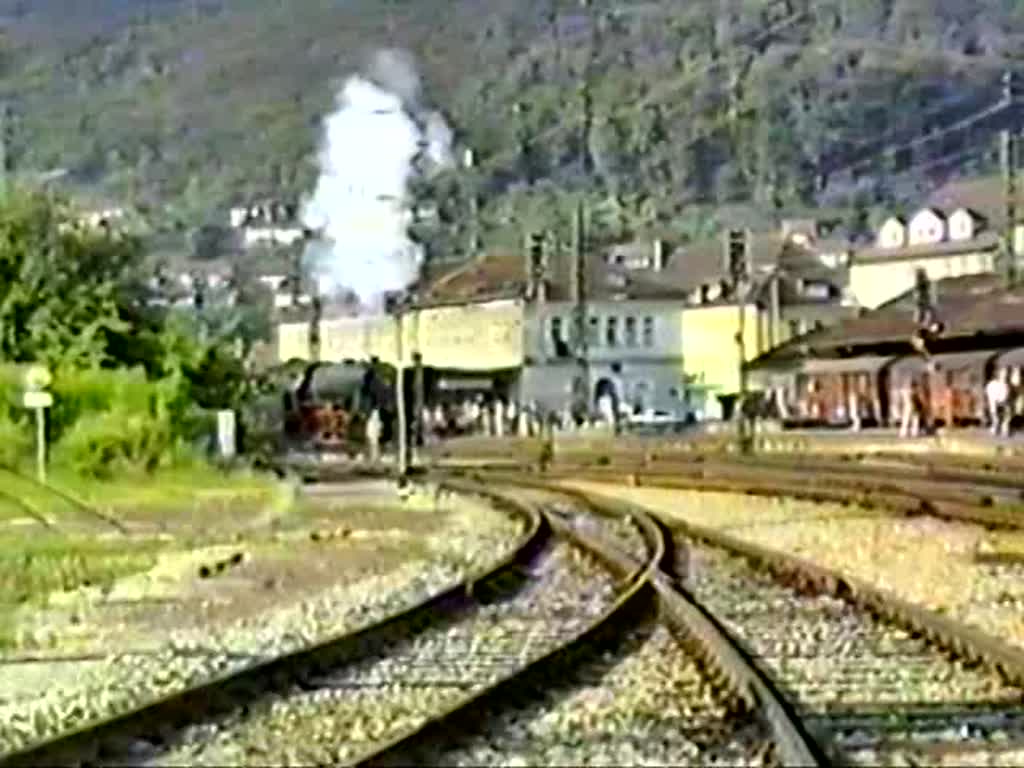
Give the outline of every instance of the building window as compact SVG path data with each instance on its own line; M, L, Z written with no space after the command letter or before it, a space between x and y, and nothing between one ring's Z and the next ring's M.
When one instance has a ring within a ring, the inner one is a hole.
M588 338L588 344L594 346L598 345L600 341L600 321L598 317L592 317L589 318L587 338Z
M629 316L625 318L624 326L625 344L628 347L637 347L637 326L636 317Z
M645 317L643 320L643 328L642 332L643 340L643 346L647 348L652 348L655 344L655 323L653 317Z
M606 334L605 336L607 347L614 347L618 346L618 317L611 316L606 319Z
M568 342L565 332L566 326L562 318L557 316L551 318L550 325L551 339L552 349L555 357L560 358L568 357L570 353Z

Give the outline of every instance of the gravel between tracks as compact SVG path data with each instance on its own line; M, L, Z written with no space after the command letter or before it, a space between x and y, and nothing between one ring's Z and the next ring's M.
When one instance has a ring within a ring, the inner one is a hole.
M308 598L216 627L168 632L158 647L145 654L118 653L81 665L61 665L70 671L59 683L36 688L33 698L18 696L0 700L0 755L98 718L105 717L261 659L268 659L359 627L420 601L437 589L494 560L509 547L522 530L522 523L473 500L459 499L447 527L424 537L422 544L427 555L383 572L370 573L355 581L327 588ZM14 665L0 665L0 691L5 691L4 676L15 674Z
M979 749L1024 736L1023 691L1007 686L980 670L967 669L899 629L881 624L839 600L823 596L801 596L753 570L743 561L708 547L688 545L689 586L697 598L746 644L762 666L797 706L811 730L826 744L830 739L844 760L873 765L914 765L924 761L934 764L941 755L926 750L970 747ZM945 755L950 764L960 764L960 755Z
M565 485L637 504L662 515L721 530L761 546L793 554L897 594L907 600L931 608L1010 643L1024 647L1024 532L987 532L979 526L947 522L931 518L898 519L887 516L884 511L782 499L769 499L731 494L608 485L600 483L580 482ZM975 561L989 551L1021 556L1018 561L995 564Z
M582 665L557 684L532 693L528 701L502 711L495 719L487 721L487 735L468 736L413 756L410 762L420 765L484 766L579 765L762 765L768 754L769 736L756 716L734 714L733 703L714 690L693 658L684 651L663 624L646 623L632 628L622 642Z
M527 568L530 578L521 590L506 599L476 608L467 619L450 626L429 629L407 644L332 675L254 704L249 712L216 725L209 725L186 732L177 748L154 759L152 765L305 764L336 764L354 759L360 753L458 702L472 691L493 682L581 630L609 606L617 591L613 578L570 545L558 543Z

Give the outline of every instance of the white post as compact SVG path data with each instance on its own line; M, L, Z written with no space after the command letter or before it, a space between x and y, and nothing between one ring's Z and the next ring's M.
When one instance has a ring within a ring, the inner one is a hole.
M46 445L45 422L45 408L38 406L35 410L36 414L37 436L37 471L39 482L45 484L46 482Z
M234 410L222 410L218 412L218 441L221 458L230 459L236 455L236 419Z
M46 432L45 409L53 404L53 395L46 391L52 381L52 377L50 373L43 365L34 365L26 373L24 382L25 386L23 401L24 406L35 411L36 427L36 441L37 475L40 483L46 483Z

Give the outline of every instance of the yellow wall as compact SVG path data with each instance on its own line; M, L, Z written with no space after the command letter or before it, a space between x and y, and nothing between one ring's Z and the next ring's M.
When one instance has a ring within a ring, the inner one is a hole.
M523 363L523 303L510 301L474 305L425 309L408 313L402 319L402 354L404 365L411 365L413 352L420 351L426 366L472 371L479 371L517 367ZM347 359L367 360L373 355L390 364L396 364L397 332L394 317L381 315L322 321L321 326L321 360L336 362ZM289 324L279 326L279 360L295 356L309 357L308 330L307 324ZM304 332L304 345L295 340Z
M419 346L425 365L469 371L476 370L481 371L517 367L523 365L524 351L524 308L521 302L508 302L427 309L419 313Z
M380 315L329 320L321 322L321 347L320 354L322 361L339 362L346 359L357 360L368 360L374 356L387 363L394 364L397 344L395 320L391 317Z
M309 360L310 354L309 323L283 323L278 325L278 344L277 357L279 362L283 363L295 358Z
M850 292L860 305L872 309L914 288L916 269L924 269L930 280L992 272L995 268L995 252L983 252L937 257L868 263L853 263L850 268L849 283Z
M707 386L712 392L723 394L734 393L739 390L738 351L735 338L739 327L739 309L735 306L685 308L682 313L682 349L684 366L687 376ZM759 314L754 305L745 306L744 330L745 354L747 361L752 359L760 353L757 347Z

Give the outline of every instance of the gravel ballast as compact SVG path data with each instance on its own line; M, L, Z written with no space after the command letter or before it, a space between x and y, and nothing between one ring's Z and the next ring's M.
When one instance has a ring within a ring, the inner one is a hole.
M1024 555L1024 533L989 532L978 526L927 518L903 519L887 516L884 511L800 501L682 490L616 486L601 483L573 482L568 487L634 503L661 515L728 532L732 536L812 561L944 614L1007 642L1024 647L1024 557L999 560L995 553Z
M150 765L301 764L335 764L347 762L470 695L474 691L505 676L579 632L610 606L617 589L611 577L568 544L557 544L527 568L529 579L521 590L502 600L474 608L468 617L454 625L429 628L405 645L345 669L254 704L249 712L219 724L215 733L208 728L186 732L178 748L151 761Z
M902 630L877 622L848 604L830 597L800 595L755 571L743 561L713 549L688 543L689 589L744 644L790 700L796 703L805 723L824 743L831 740L844 760L873 765L911 765L926 759L923 748L972 746L979 749L1008 737L1024 737L1023 692L978 669L967 669Z
M220 625L166 632L155 646L144 653L111 651L108 656L78 665L60 663L53 667L64 671L57 683L35 688L32 698L13 693L19 675L25 683L40 674L38 669L26 679L22 664L0 663L0 689L5 695L0 701L0 755L95 719L109 716L225 672L280 655L364 626L416 603L506 553L524 531L521 522L478 501L460 498L455 502L444 527L418 540L417 556L402 564L363 574L360 578L324 589L301 600L283 602L270 610Z
M414 755L409 762L421 765L487 766L667 765L763 765L770 742L763 725L752 715L734 715L733 702L711 687L695 660L682 649L664 625L649 623L631 629L620 646L593 659L554 686L536 692L529 702L503 712L486 723L486 734L464 738Z

